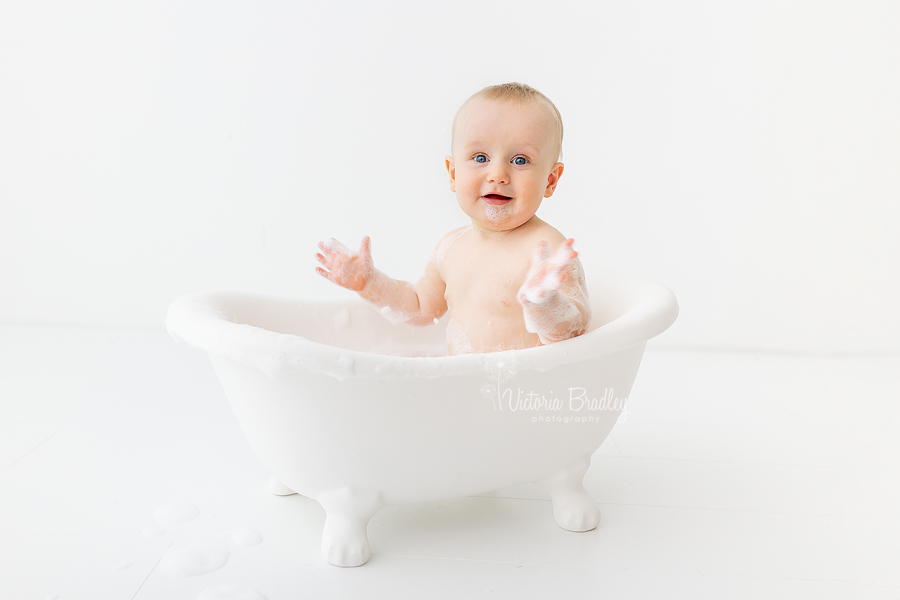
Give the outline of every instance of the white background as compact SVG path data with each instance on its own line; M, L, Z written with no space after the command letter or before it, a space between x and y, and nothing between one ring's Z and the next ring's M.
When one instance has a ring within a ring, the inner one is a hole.
M523 80L548 94L563 114L565 174L556 193L537 214L574 239L587 268L602 266L655 279L674 289L682 316L659 341L669 346L836 353L900 351L900 241L900 4L893 2L450 2L107 2L3 2L0 19L0 321L162 328L168 303L183 293L204 289L238 289L302 297L344 297L347 293L314 274L315 242L333 236L351 245L371 234L376 266L398 279L416 280L440 235L467 222L448 186L443 160L449 149L449 125L459 103L486 84Z

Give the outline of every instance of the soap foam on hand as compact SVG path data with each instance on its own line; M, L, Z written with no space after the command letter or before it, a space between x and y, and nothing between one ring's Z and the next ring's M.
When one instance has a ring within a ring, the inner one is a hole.
M316 267L316 272L327 279L338 285L357 292L361 290L367 285L375 270L371 257L369 237L365 236L362 241L358 252L353 252L340 242L334 238L318 244L320 252L314 255L320 266Z
M584 332L581 315L576 305L555 291L548 301L523 307L523 314L526 330L532 333L536 333L543 344L549 344L569 338Z
M517 295L520 299L524 299L533 304L543 304L555 295L573 262L578 253L571 249L574 241L570 238L563 243L556 252L551 255L546 241L540 241L534 249L531 266Z

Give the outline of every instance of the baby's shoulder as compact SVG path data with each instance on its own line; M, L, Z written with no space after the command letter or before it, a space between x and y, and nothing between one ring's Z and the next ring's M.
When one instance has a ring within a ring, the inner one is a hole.
M433 259L436 265L440 269L447 251L453 243L462 237L472 229L472 225L468 224L454 229L445 234L438 242L434 248Z
M446 241L453 241L457 239L472 229L472 224L467 224L451 230L442 236L436 247L439 246Z
M567 238L555 228L542 220L537 219L537 221L529 232L528 238L532 248L538 241L543 241L547 242L548 247L552 250L560 246Z

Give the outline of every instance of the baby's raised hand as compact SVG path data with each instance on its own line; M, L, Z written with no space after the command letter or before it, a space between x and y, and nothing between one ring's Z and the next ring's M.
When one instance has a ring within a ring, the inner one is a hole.
M532 263L524 282L517 294L517 298L520 303L542 304L549 300L561 286L566 277L565 270L577 256L577 252L572 249L574 240L570 238L566 240L550 258L546 241L539 242L534 251Z
M365 287L374 270L374 267L370 251L370 238L366 235L361 242L359 252L355 254L350 252L342 243L333 238L318 244L321 252L316 254L316 258L322 266L316 268L316 272L327 279L345 288L358 292Z

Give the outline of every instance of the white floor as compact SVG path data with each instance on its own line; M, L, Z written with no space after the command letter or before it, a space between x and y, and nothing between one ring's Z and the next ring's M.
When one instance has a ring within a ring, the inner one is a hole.
M604 515L597 530L577 535L555 527L548 499L537 487L525 486L437 503L386 508L368 525L373 556L366 566L345 570L325 564L318 551L324 513L314 501L299 496L277 497L267 493L268 475L251 454L204 353L171 341L164 333L0 325L0 599L194 600L206 588L227 584L258 592L270 600L305 598L737 598L900 599L900 357L842 358L664 351L649 345L626 414L596 455L585 483ZM264 535L262 543L251 547L233 545L225 567L195 578L164 575L158 567L163 551L239 528L252 528ZM200 516L149 538L154 510L173 501L199 506Z

